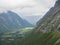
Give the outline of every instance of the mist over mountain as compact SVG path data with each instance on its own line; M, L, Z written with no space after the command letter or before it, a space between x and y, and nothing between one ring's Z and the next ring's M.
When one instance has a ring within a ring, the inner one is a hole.
M0 13L0 32L9 31L13 30L17 30L21 28L28 27L34 26L33 25L29 23L29 22L24 19L23 19L19 16L17 16L19 15L11 11L7 11L6 13L2 12L4 13Z
M37 16L31 15L33 16L24 16L25 19L31 23L31 24L36 25L36 24L39 20L40 19L44 16L36 15Z
M0 14L0 45L60 45L60 0L18 0L19 1L15 0L1 0L0 3L0 11L1 9ZM6 10L9 10L5 12L2 12ZM56 3L54 2L56 1Z

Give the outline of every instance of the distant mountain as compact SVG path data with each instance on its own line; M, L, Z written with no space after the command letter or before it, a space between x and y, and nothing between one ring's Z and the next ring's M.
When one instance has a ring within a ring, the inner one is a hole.
M31 24L35 25L38 21L38 20L42 18L42 16L38 15L40 16L36 15L38 16L24 16L26 20L30 22Z
M0 13L0 32L8 31L15 30L26 27L30 27L33 26L33 25L29 23L29 22L24 19L23 19L15 13L11 11L7 11L7 13Z

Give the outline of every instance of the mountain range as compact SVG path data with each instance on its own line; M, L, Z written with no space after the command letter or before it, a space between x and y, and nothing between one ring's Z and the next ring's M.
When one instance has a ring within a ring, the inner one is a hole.
M28 20L23 19L19 16L17 16L19 15L11 11L7 11L7 13L0 13L0 32L10 31L13 30L17 30L21 28L28 27L34 26L27 21Z

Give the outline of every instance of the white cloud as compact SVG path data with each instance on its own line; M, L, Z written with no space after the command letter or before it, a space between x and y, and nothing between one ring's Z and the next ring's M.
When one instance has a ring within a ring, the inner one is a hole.
M7 10L11 10L18 13L19 15L20 13L23 14L23 16L26 15L26 16L31 15L43 15L54 5L55 1L56 0L0 0L0 11L3 10L1 11Z
M15 10L16 11L20 14L21 12L21 14L26 16L35 15L44 15L53 5L54 7L55 1L56 0L37 0L33 1L36 3L32 6L32 5L25 6L27 7L23 6L25 7L21 9L20 8Z
M0 0L0 8L8 9L11 8L16 8L24 6L33 5L34 3L34 1L32 0Z

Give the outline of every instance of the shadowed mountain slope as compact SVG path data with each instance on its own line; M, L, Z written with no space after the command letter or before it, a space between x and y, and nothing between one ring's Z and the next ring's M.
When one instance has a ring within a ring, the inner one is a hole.
M34 26L33 25L29 23L29 22L24 19L23 19L15 13L11 11L7 11L7 13L0 13L0 32L8 31L17 30L21 28L28 27Z

